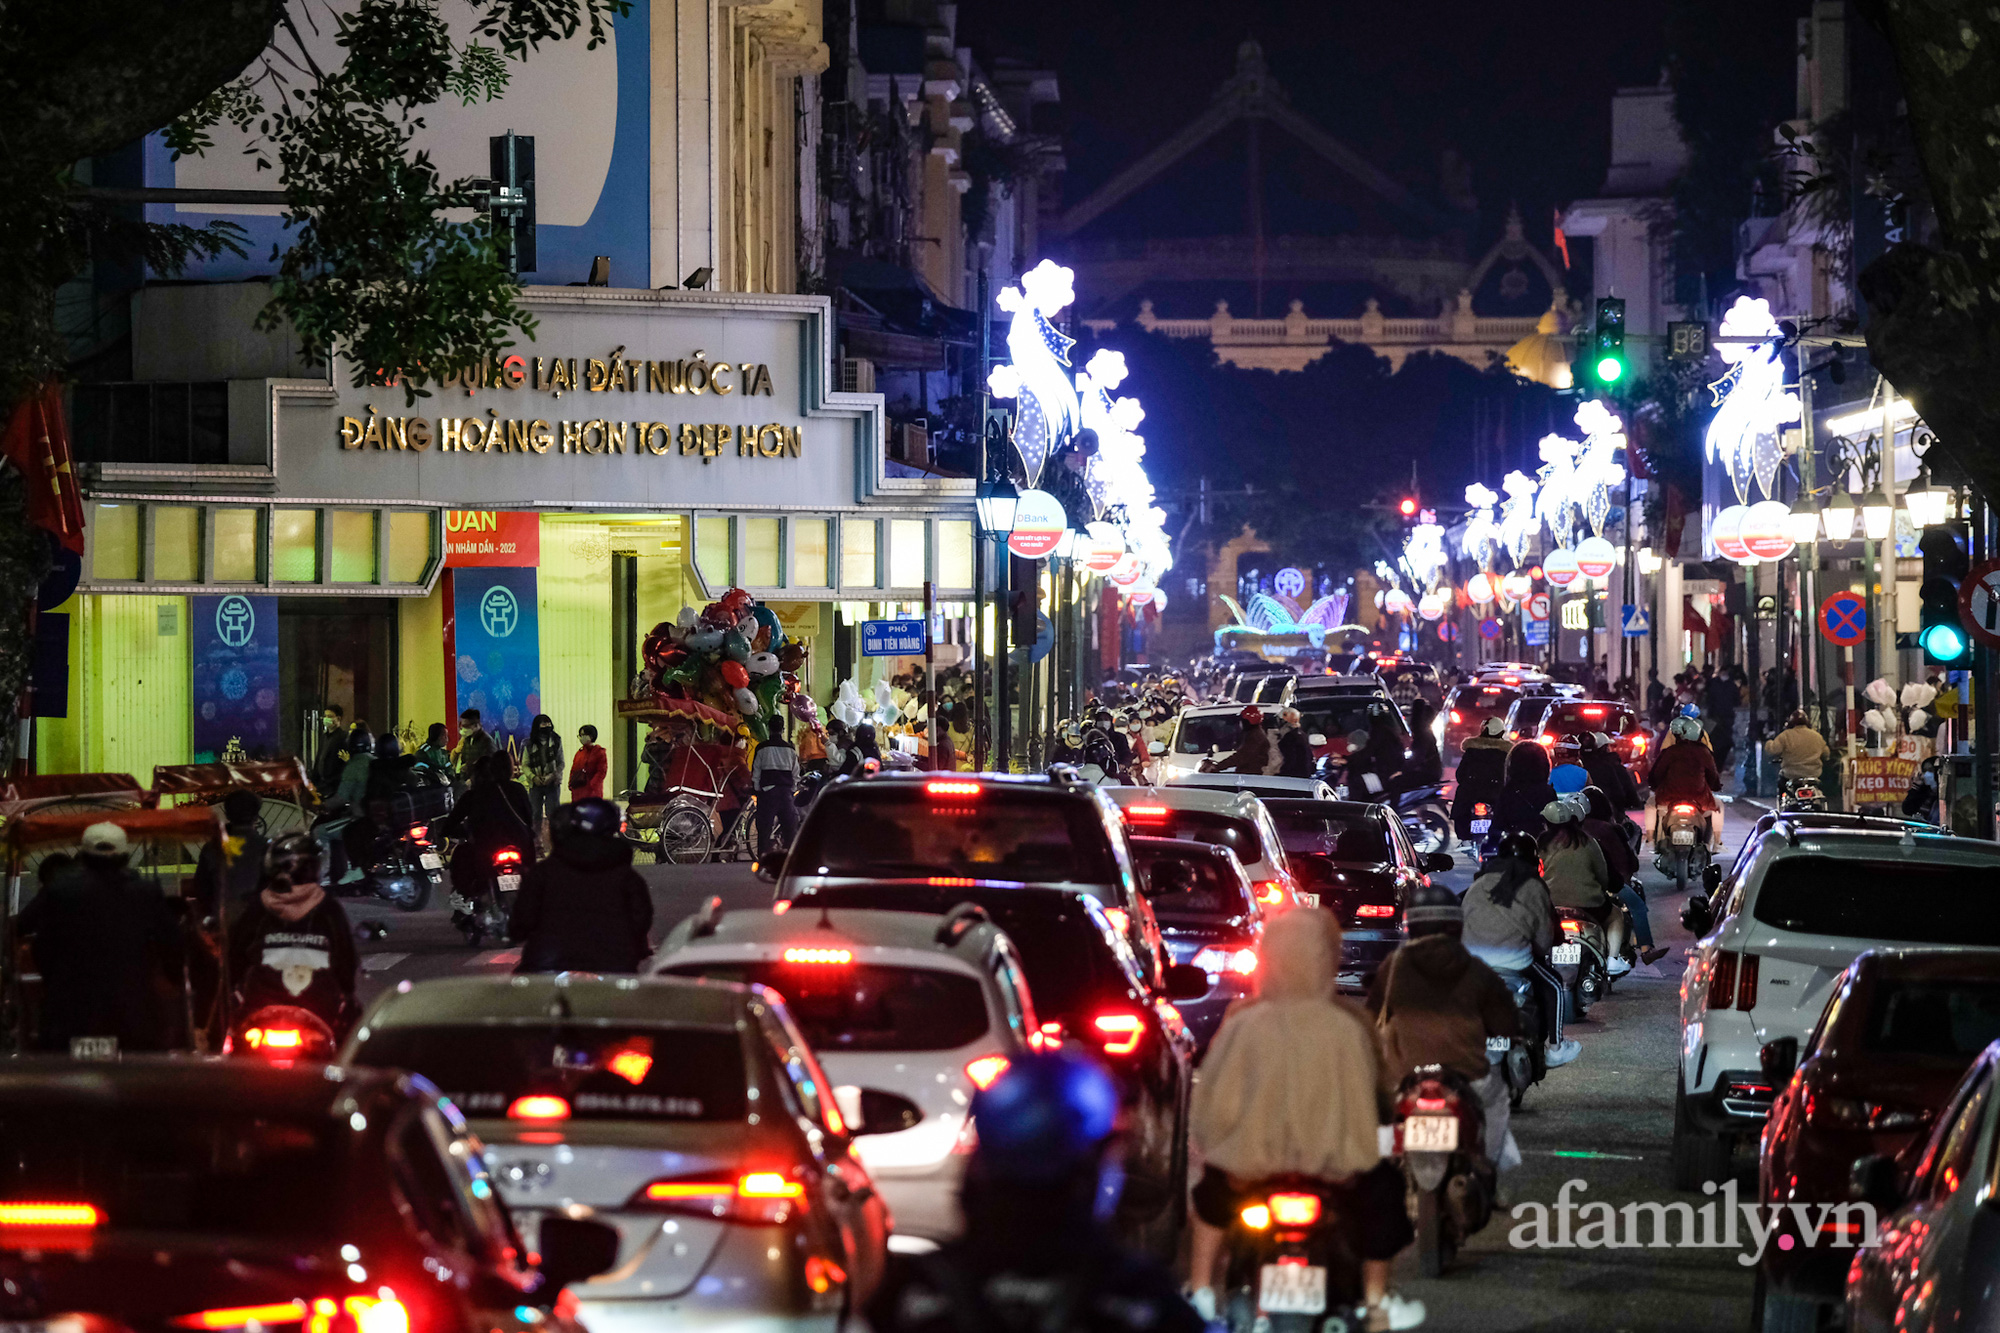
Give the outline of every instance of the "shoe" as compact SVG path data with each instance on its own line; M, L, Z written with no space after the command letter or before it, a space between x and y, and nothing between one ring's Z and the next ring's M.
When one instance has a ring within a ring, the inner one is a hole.
M1607 975L1614 980L1622 977L1629 973L1633 965L1631 961L1621 955L1611 958L1607 965Z
M1213 1288L1205 1286L1200 1288L1193 1289L1187 1293L1187 1301L1206 1324L1217 1323L1216 1300Z
M1643 963L1650 965L1656 963L1672 952L1668 946L1654 946L1642 950L1640 956Z
M1418 1327L1425 1321L1427 1311L1423 1302L1391 1293L1384 1296L1379 1304L1366 1307L1364 1327L1369 1333L1381 1333Z
M1551 1069L1560 1067L1574 1061L1581 1053L1581 1043L1571 1038L1562 1041L1548 1043L1546 1047L1546 1067Z

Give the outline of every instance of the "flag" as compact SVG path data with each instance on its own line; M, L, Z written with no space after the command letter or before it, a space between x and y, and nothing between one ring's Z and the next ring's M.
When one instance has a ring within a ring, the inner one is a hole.
M84 521L82 503L63 416L61 390L52 381L17 403L0 443L0 452L25 478L30 522L54 535L61 545L81 556L84 548Z
M1561 256L1564 269L1567 270L1573 267L1564 228L1562 211L1558 208L1554 210L1553 229L1553 239L1554 247Z

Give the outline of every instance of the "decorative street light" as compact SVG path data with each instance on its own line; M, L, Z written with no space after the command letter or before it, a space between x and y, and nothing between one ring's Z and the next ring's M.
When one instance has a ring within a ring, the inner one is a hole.
M1829 541L1844 542L1852 539L1859 512L1852 496L1842 489L1834 493L1820 516Z
M984 481L979 485L975 498L976 514L983 533L990 538L1003 538L1012 532L1019 495L1017 489L1010 480L1003 477Z
M1811 499L1802 496L1791 506L1786 530L1789 537L1797 545L1803 546L1817 541L1820 527L1820 509Z
M1920 529L1944 523L1950 515L1952 504L1951 490L1933 484L1927 472L1904 493L1903 499L1913 525Z
M1864 497L1861 506L1864 533L1869 540L1879 541L1887 539L1893 530L1895 508L1893 498L1878 485L1878 489Z

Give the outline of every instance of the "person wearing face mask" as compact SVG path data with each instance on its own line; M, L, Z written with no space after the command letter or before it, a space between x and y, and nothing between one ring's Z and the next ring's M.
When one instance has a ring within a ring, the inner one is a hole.
M266 854L262 889L230 925L230 973L234 985L236 1014L241 1021L268 1007L297 1007L317 1015L340 1039L358 1015L356 992L359 961L352 928L339 901L326 893L321 885L322 849L309 834L293 833L276 838Z
M552 819L560 803L560 792L564 769L563 744L552 718L544 712L533 719L523 758L522 776L529 795L532 814L529 823L538 838L543 836L546 823Z

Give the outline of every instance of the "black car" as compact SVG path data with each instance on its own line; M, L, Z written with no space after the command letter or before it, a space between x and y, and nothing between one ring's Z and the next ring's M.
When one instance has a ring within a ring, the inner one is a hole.
M483 1151L455 1107L425 1080L399 1071L135 1059L113 1063L26 1060L0 1076L0 1321L9 1330L93 1327L146 1331L259 1329L289 1333L478 1333L578 1329L557 1299L563 1285L609 1269L617 1257L616 1233L599 1223L566 1218L541 1232L538 1257L527 1253L486 1168Z
M1015 944L1047 1039L1080 1041L1101 1054L1121 1086L1126 1108L1124 1165L1127 1177L1119 1221L1125 1234L1167 1259L1174 1254L1186 1191L1188 1113L1195 1042L1174 1005L1206 994L1209 986L1198 969L1176 965L1166 970L1164 993L1148 984L1142 962L1096 898L1086 891L1028 886L885 884L870 886L850 882L813 888L792 901L791 912L812 912L822 906L945 913L964 901L978 904Z
M1175 1005L1196 1040L1197 1059L1206 1052L1230 1004L1254 991L1265 918L1252 882L1235 852L1229 847L1165 837L1135 837L1130 840L1134 858L1146 880L1146 899L1151 905L1173 962L1200 967L1211 984L1207 996Z
M1410 890L1452 865L1449 855L1422 856L1411 847L1404 826L1388 806L1358 802L1269 799L1265 802L1278 829L1300 890L1318 894L1323 908L1337 912L1343 929L1343 955L1339 985L1343 991L1364 992L1378 967L1405 940L1404 907Z

